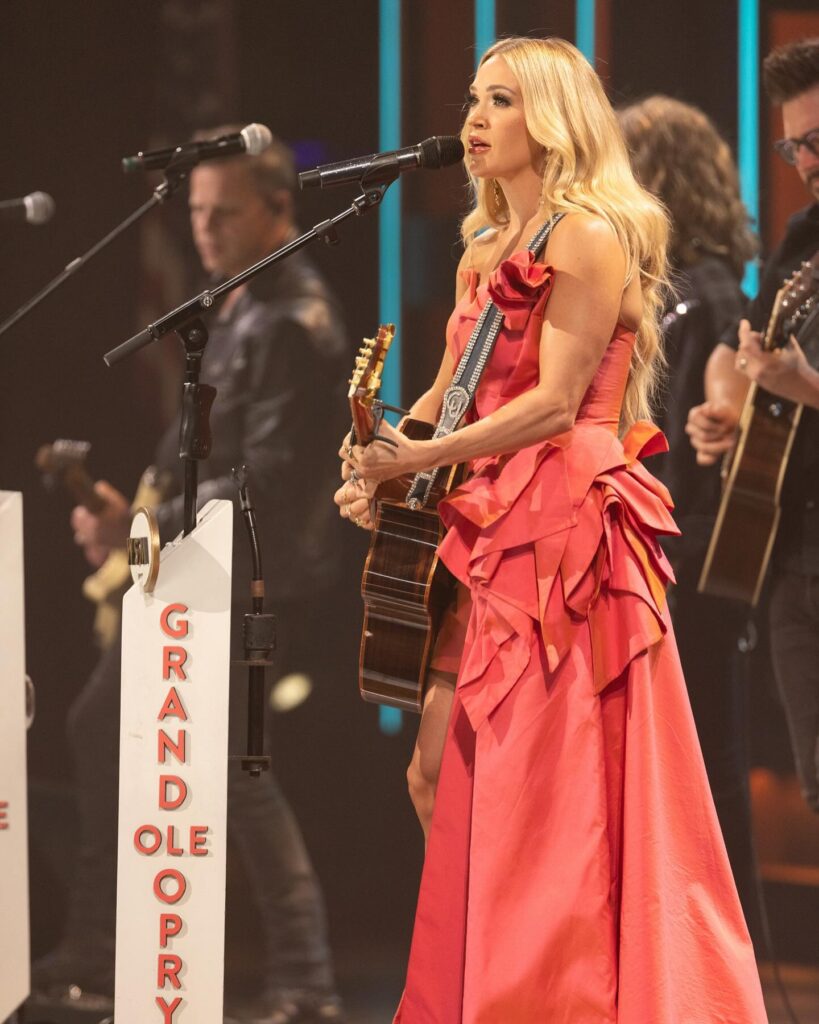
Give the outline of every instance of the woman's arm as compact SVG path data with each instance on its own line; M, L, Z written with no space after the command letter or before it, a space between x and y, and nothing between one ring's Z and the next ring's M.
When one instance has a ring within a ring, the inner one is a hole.
M443 438L426 442L412 441L389 434L398 444L398 448L378 444L354 453L358 470L371 479L385 479L406 473L515 451L562 433L572 426L576 413L611 338L621 307L626 276L625 257L611 228L603 220L586 214L568 217L549 243L549 262L557 268L541 335L539 384L511 401L494 413Z
M372 529L370 505L377 483L376 479L368 479L364 473L359 471L356 479L351 480L352 467L348 458L349 434L342 443L339 454L342 458L342 486L335 492L334 499L343 518L349 518L365 529ZM433 385L414 402L409 413L412 418L435 424L439 416L444 394L452 379L455 364L449 351L446 347ZM464 295L467 285L460 272L471 265L472 249L471 244L465 250L461 258L456 275L455 300L456 305ZM385 420L381 428L382 432L397 433Z

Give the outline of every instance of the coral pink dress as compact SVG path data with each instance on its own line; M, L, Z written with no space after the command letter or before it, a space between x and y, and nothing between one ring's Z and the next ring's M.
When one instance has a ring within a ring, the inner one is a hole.
M633 333L618 325L570 432L512 454L475 460L469 477L440 510L448 532L439 551L446 565L469 590L468 620L421 885L404 997L394 1021L407 1024L762 1024L766 1018L753 954L711 799L665 601L671 571L656 537L675 532L669 495L638 460L666 446L656 427L641 421L618 440L618 424L634 340ZM474 271L448 325L448 346L458 360L488 294L505 313L505 324L479 388L473 415L481 418L537 383L539 339L553 274L525 250L507 259L480 288Z

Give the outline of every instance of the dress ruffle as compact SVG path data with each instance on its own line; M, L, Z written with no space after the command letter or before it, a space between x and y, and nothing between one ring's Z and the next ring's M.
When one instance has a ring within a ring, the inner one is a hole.
M533 254L526 249L515 253L501 263L489 276L486 283L489 297L504 314L504 324L510 331L522 331L533 312L544 307L552 287L554 272L551 266L537 263ZM467 284L469 303L460 313L462 319L477 320L484 305L478 298L480 280L477 271L472 268L468 268L460 273Z
M507 456L476 461L472 475L438 507L448 531L439 551L446 566L472 591L473 611L458 688L473 729L477 729L509 693L529 662L533 630L540 629L550 672L555 673L582 630L588 633L592 655L592 687L597 694L620 675L629 663L664 637L665 588L674 577L657 537L678 532L670 513L672 502L666 489L643 468L640 458L666 449L665 439L654 425L639 421L621 441L604 427L578 423L570 433Z

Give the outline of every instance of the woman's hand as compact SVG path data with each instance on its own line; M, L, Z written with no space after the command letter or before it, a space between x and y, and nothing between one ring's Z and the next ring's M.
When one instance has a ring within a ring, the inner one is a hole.
M342 476L346 472L342 486L335 492L334 501L339 507L339 514L363 529L372 530L373 526L371 511L371 502L377 486L375 482L351 476L352 470L348 463L343 464Z
M414 474L423 469L429 469L435 464L430 457L430 442L415 441L408 438L384 420L379 429L380 435L394 442L395 446L377 441L372 442L364 448L357 445L350 451L349 447L343 446L339 453L360 478L377 483L405 475Z

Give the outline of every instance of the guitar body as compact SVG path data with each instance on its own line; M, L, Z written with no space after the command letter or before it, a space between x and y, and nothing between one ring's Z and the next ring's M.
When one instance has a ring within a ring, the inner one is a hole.
M771 394L753 383L746 398L739 424L739 438L735 454L728 469L719 510L698 586L700 592L739 600L755 606L759 599L779 524L782 485L802 412L802 406ZM792 336L798 339L812 363L818 315L816 297L819 292L819 256L818 252L786 281L777 294L763 341L763 349L772 351L785 345Z
M780 496L786 468L803 407L778 398L755 386L747 397L740 425L740 440L729 470L717 518L699 581L699 592L743 601L755 607L761 592L780 517Z
M441 618L454 593L455 580L438 558L437 550L443 535L443 528L436 509L438 503L461 478L460 466L439 473L428 507L415 511L409 509L404 500L412 479L406 478L385 482L377 491L375 524L363 573L361 586L364 605L364 623L360 650L359 683L361 696L366 700L418 712L422 709L428 668ZM433 425L409 419L402 424L402 431L414 439L424 440L432 436Z

